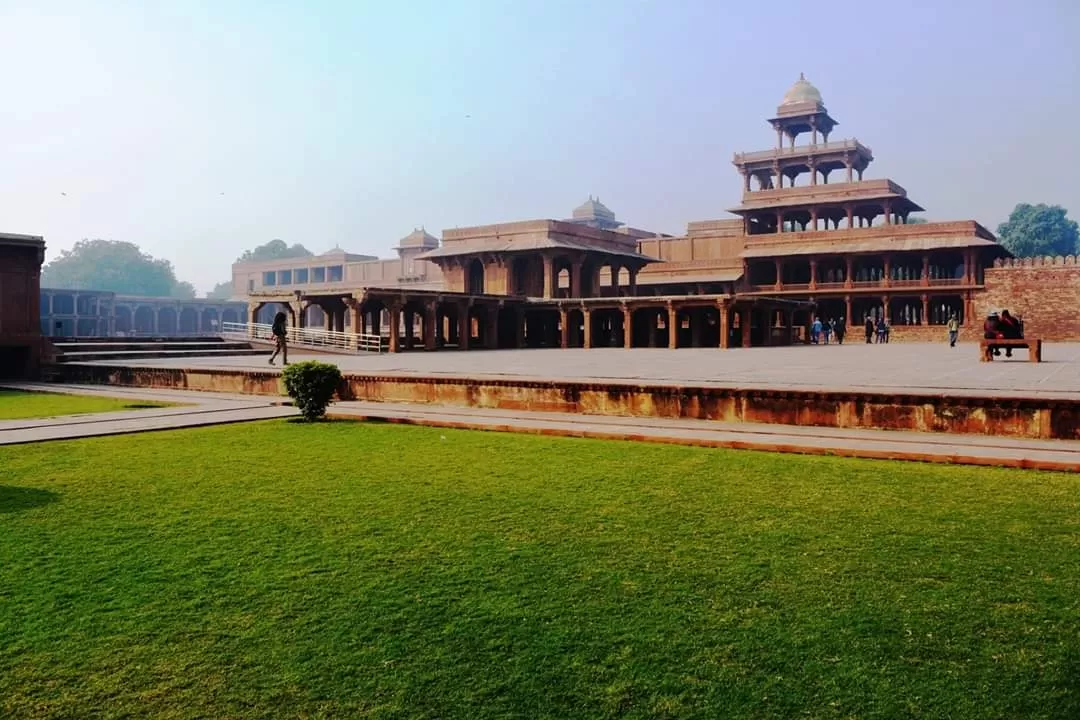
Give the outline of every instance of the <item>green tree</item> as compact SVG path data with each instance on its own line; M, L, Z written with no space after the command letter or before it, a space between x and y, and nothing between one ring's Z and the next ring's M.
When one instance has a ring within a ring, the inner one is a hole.
M216 284L212 290L208 292L206 296L208 299L221 300L227 300L231 298L233 293L233 285L231 281L227 281Z
M906 224L925 224L928 222L925 218L919 217L915 217L909 216L906 221Z
M999 225L997 233L1000 243L1018 257L1052 256L1073 254L1080 251L1080 230L1076 221L1067 218L1065 209L1057 205L1049 206L1045 204L1032 205L1027 203L1019 203L1010 214L1008 221Z
M281 239L275 239L251 250L247 250L238 258L237 262L256 262L279 259L305 257L315 255L300 243L289 246Z
M44 287L109 291L121 294L164 297L194 297L194 288L188 283L179 283L170 260L155 259L133 243L98 239L81 240L70 250L64 252L43 267L41 283Z

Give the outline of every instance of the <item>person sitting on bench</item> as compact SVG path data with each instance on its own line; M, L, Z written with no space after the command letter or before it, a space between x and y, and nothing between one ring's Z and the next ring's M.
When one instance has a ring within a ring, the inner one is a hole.
M1023 335L1020 323L1011 315L1007 309L1003 309L1001 313L998 329L1001 337L1005 339L1022 339ZM1006 347L1006 357L1011 359L1012 347Z
M991 311L984 322L984 339L989 340L995 340L1002 337L999 326L1000 324L998 313L995 311ZM1000 350L994 347L993 355L1000 355Z

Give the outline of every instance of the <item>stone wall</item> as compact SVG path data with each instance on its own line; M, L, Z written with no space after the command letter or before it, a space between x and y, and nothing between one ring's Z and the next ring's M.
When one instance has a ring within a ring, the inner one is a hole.
M989 311L1005 309L1024 319L1025 334L1051 341L1080 341L1080 265L1076 256L1059 256L997 260L993 268L985 270L985 291L975 296L976 318L984 318Z

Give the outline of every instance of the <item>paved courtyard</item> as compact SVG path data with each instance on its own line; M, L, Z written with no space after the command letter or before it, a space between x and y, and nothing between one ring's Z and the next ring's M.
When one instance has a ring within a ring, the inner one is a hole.
M1080 400L1080 344L1044 344L1043 363L1028 363L1026 350L1018 350L1011 361L979 362L977 345L970 343L951 348L944 343L871 345L860 344L741 349L639 349L452 351L350 356L290 353L291 361L313 358L338 364L344 372L421 375L612 381L710 385L726 387L819 390L861 390L1011 396L1059 397ZM195 367L270 370L264 357L248 356L159 360L136 360L127 364L144 367Z

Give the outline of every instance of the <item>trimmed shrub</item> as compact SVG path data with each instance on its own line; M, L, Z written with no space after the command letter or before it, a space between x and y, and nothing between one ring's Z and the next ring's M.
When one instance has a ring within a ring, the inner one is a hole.
M339 368L335 365L314 361L305 361L289 365L283 370L283 377L286 391L301 412L306 421L314 421L324 416L327 408L340 384L342 377Z

